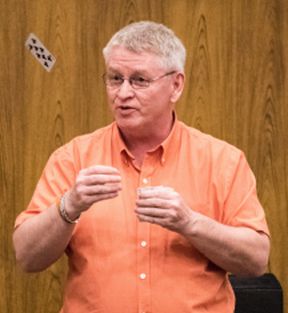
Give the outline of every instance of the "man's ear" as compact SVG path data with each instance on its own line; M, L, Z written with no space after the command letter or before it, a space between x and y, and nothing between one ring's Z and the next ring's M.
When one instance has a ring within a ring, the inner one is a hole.
M173 82L173 91L170 98L171 103L176 103L179 99L183 91L184 87L185 77L184 73L180 72L177 72L175 76Z

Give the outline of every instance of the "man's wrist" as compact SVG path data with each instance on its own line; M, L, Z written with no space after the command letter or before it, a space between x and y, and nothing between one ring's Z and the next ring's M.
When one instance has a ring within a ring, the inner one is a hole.
M70 217L67 211L66 210L66 199L67 193L65 193L60 199L59 205L58 206L58 210L61 217L66 223L72 224L76 224L78 223L80 218L80 214L75 218Z
M197 229L199 222L201 219L201 215L193 211L193 212L190 213L189 219L186 224L182 227L181 234L185 237L190 237L188 238L195 237L197 234Z

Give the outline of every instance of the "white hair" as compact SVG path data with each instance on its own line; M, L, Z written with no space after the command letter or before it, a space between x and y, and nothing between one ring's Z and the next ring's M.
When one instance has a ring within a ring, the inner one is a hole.
M116 33L112 37L103 50L105 62L107 62L110 53L113 47L118 46L122 46L131 51L136 53L147 52L152 53L158 56L163 60L163 64L167 69L171 70L184 71L186 55L186 50L180 39L176 36L172 30L161 24L149 21L143 21L130 24L121 29Z

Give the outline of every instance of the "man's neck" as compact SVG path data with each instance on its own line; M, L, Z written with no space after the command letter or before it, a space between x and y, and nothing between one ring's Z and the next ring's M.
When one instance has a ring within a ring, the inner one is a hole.
M152 151L160 145L169 135L173 126L174 122L174 115L170 123L166 125L168 126L164 128L159 127L159 132L155 133L156 132L150 133L148 129L143 133L135 131L131 132L125 131L120 130L122 138L130 152L135 157L136 163L139 167L142 165L146 152Z

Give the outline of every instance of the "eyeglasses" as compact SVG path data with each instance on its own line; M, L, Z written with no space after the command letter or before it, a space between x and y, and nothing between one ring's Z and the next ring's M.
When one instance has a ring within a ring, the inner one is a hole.
M102 77L105 84L107 86L111 88L118 88L122 85L125 80L127 80L134 90L135 89L144 89L149 87L151 83L152 83L165 77L173 74L177 72L175 71L171 71L160 76L152 79L147 79L140 75L134 75L130 77L126 78L125 78L119 74L114 74L104 73Z

